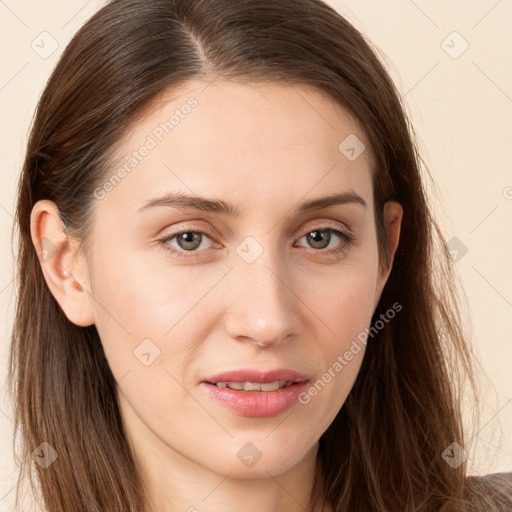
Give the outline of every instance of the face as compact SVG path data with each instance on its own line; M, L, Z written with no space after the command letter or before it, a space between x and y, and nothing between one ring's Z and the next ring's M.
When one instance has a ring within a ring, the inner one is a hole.
M208 84L195 81L162 96L130 130L115 155L115 163L95 193L92 243L80 280L91 293L86 306L99 333L109 364L118 383L121 411L129 436L150 453L177 458L213 471L243 478L278 474L291 468L315 449L318 440L343 405L360 369L366 346L357 339L369 324L389 272L380 269L373 206L371 163L366 136L343 109L316 89L272 84L240 84L218 81Z

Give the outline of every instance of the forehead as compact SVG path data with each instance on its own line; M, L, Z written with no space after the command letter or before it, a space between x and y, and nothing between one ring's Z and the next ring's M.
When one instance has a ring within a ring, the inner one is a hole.
M224 81L205 82L197 80L188 82L179 88L165 91L154 100L128 129L116 153L106 181L117 173L123 175L110 190L104 203L120 202L135 212L144 201L156 195L175 191L221 198L226 197L232 202L244 203L249 207L277 202L293 203L306 196L350 190L369 196L371 191L371 163L366 136L352 116L327 94L313 87L270 83L253 83L243 84Z

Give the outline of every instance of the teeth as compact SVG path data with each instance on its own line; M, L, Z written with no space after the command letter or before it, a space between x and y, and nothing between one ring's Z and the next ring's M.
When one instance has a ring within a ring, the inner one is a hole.
M236 390L253 391L273 391L284 387L288 385L292 384L292 382L283 380L269 383L263 383L241 382L220 382L216 383L216 386L222 388L228 388Z
M261 391L273 391L279 389L279 383L277 380L276 382L270 383L261 383L259 386Z

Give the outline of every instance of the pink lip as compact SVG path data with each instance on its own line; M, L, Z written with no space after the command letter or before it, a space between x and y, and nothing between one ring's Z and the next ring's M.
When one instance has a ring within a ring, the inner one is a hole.
M206 379L201 383L201 387L213 398L217 400L223 405L240 415L250 417L270 417L282 413L298 401L298 396L307 388L308 380L305 375L288 369L280 369L268 372L248 369L222 373ZM268 383L281 380L292 381L291 385L272 391L247 391L216 387L215 382L239 382Z

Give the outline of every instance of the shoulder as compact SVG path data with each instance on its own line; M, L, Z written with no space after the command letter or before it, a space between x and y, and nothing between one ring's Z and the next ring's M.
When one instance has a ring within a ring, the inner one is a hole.
M498 486L502 487L506 490L511 491L512 489L512 472L501 472L499 473L494 473L481 476L474 475L470 475L466 477L466 481L467 485L484 486Z
M512 511L512 472L502 472L498 473L494 473L481 476L471 475L466 477L466 489L470 501L474 501L470 498L478 496L477 502L487 501L490 511L505 512Z

